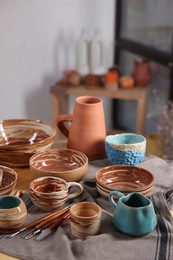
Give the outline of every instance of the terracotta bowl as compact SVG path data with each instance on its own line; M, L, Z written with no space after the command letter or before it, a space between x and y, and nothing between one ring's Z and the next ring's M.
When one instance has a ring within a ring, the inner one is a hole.
M5 195L7 196L0 196L0 232L7 233L15 231L21 228L25 222L27 215L27 210L25 204L22 199L19 198L15 196L11 196Z
M88 169L88 159L86 155L81 152L75 150L69 149L60 148L58 149L51 149L51 150L38 153L32 156L30 160L30 167L33 173L35 178L47 176L47 175L61 178L67 181L78 181L82 179L85 175Z
M136 166L116 165L112 165L114 166L109 166L99 169L96 173L96 186L98 191L102 197L107 198L108 198L110 192L114 190L120 191L125 194L128 194L134 192L139 192L146 196L150 194L154 181L154 177L151 172L145 169Z
M15 188L17 181L18 176L16 172L12 169L8 167L0 165L0 196L8 194L10 194L13 189Z
M30 157L37 152L49 149L53 143L56 133L56 129L49 123L37 120L27 119L12 119L0 121L0 164L2 164L11 167L21 167L28 166Z

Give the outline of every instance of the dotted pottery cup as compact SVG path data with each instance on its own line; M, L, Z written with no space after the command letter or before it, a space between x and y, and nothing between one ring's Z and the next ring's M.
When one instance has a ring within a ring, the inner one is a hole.
M107 136L105 140L105 147L108 159L111 164L116 165L122 165L120 164L127 165L136 165L140 163L144 160L146 149L146 139L144 136L132 133L122 133L124 134L119 134L111 135Z
M100 227L101 218L102 212L101 208L95 203L93 202L77 202L79 203L75 203L70 209L70 216L71 232L73 236L80 238L84 238L88 236L92 236L98 234Z

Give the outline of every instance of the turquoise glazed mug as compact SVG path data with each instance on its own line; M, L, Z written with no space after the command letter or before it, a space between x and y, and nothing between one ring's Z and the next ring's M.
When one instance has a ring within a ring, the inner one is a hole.
M140 163L144 160L146 149L146 139L144 136L132 133L126 133L122 134L108 135L105 140L105 148L109 162L114 165L136 165Z
M133 236L142 236L149 233L156 227L157 221L157 220L153 205L150 199L139 193L131 193L125 196L124 194L118 191L112 191L109 195L109 199L111 203L115 208L115 212L113 218L113 223L116 229L123 233ZM115 195L119 197L119 198L118 202L115 202L114 197Z

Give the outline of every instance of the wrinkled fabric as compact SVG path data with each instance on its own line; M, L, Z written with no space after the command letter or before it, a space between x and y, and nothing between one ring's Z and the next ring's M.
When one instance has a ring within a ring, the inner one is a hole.
M30 260L58 260L56 259L71 260L75 259L80 260L98 260L105 259L110 260L114 259L129 260L169 260L173 259L173 219L169 211L173 208L173 161L166 161L160 158L152 156L147 156L143 162L139 166L151 171L155 178L152 192L150 197L154 205L158 220L158 223L155 229L150 233L142 237L132 237L118 232L113 225L112 220L112 216L114 209L110 202L100 197L97 191L95 181L95 173L100 168L109 165L107 159L89 162L89 169L84 179L81 183L84 188L84 192L79 198L75 199L77 201L85 198L88 201L95 201L103 210L99 235L94 236L90 236L84 239L81 239L73 237L70 231L70 225L69 221L61 225L53 234L41 241L36 241L34 237L29 240L22 239L20 235L12 239L7 239L7 235L0 240L0 251L21 259ZM23 198L27 205L30 209L28 213L27 224L36 219L45 214L46 213L40 211L35 207L31 207L31 203L29 199L29 194L25 193Z

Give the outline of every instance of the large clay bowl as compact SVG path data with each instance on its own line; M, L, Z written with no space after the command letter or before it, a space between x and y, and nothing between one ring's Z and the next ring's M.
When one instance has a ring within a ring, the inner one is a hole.
M0 185L0 196L10 194L13 189L15 188L17 181L18 176L16 172L12 169L8 167L0 165L0 174L1 178Z
M11 167L21 167L28 166L30 157L37 152L46 150L50 148L54 141L56 133L56 129L50 124L39 120L27 119L10 119L6 120L0 121L0 164L2 164Z
M51 150L38 153L32 156L30 160L30 167L32 171L35 178L39 177L50 176L58 177L63 179L67 181L78 181L82 179L85 175L88 169L88 159L86 155L81 152L75 150L62 148L58 148L60 149L51 149Z
M25 204L22 199L19 198L15 196L11 196L5 195L7 196L0 196L0 232L6 233L7 232L12 232L17 230L21 228L25 222L27 215L27 210Z
M108 198L110 192L114 190L116 190L120 191L125 194L131 193L134 192L139 192L147 196L150 194L152 186L154 181L154 177L151 172L145 169L136 166L116 165L112 165L114 166L109 166L99 169L96 173L96 186L98 191L102 197L107 198Z

